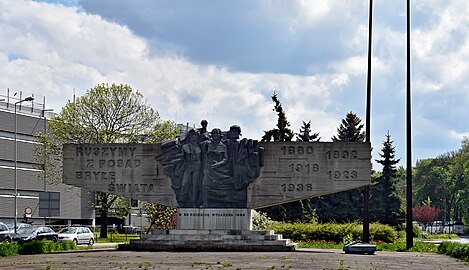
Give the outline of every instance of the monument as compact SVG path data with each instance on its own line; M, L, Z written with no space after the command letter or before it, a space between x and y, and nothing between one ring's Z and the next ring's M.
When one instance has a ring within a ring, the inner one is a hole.
M295 247L271 231L263 232L252 231L251 210L361 187L370 184L371 172L371 143L331 142L274 142L262 143L246 138L240 140L241 127L234 125L224 132L217 128L207 131L207 122L202 121L202 128L189 130L184 138L179 138L158 144L64 144L64 183L136 199L177 207L177 230L160 230L131 243L137 249L163 250L180 249L268 250L287 250Z

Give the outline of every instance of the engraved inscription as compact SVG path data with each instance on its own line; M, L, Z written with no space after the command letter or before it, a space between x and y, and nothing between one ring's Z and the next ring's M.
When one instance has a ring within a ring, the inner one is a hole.
M341 186L357 181L361 181L366 178L362 170L357 168L355 164L360 161L359 156L363 154L360 148L355 148L349 144L339 144L334 147L325 147L321 144L279 145L277 149L278 157L278 162L277 173L282 172L281 176L284 180L278 184L280 193L290 196L304 196L313 193L317 190L326 190L325 185L334 183L341 182Z
M305 154L309 155L313 154L314 151L312 146L302 147L304 146L282 146L281 148L283 155L305 155Z
M306 163L307 164L299 163L292 163L287 166L290 168L291 172L302 172L307 173L318 172L319 170L319 164L313 163L314 164Z
M313 187L312 184L309 183L305 184L301 183L295 184L292 183L288 184L284 183L280 185L282 192L292 192L296 191L300 192L305 191L312 191Z
M346 170L341 171L335 170L337 171L328 171L327 173L329 177L329 179L340 180L354 179L358 178L358 172L353 170L352 171Z
M358 159L358 152L353 150L352 151L348 151L344 150L343 151L337 150L326 151L326 158L329 159Z
M152 184L141 184L119 183L124 179L120 179L117 175L127 174L134 172L135 168L139 170L142 165L142 161L136 157L137 147L133 146L118 145L114 146L85 146L81 145L75 147L75 156L80 157L86 157L83 161L83 167L75 172L76 180L91 182L107 182L107 192L124 194L127 193L149 193L154 192L154 188Z

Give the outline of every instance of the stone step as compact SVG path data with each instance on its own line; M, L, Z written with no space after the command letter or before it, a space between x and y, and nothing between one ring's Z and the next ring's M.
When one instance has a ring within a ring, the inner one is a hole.
M238 240L210 240L206 241L196 240L172 240L169 239L165 240L132 240L132 242L138 242L140 241L146 243L150 243L162 245L180 245L184 244L189 245L210 245L214 244L216 245L220 244L229 245L267 245L271 246L278 245L286 245L291 243L289 239L286 239L274 241L252 241L246 240L242 241Z
M237 241L233 242L227 241L170 241L132 240L130 245L132 250L177 251L269 251L273 252L282 251L293 251L297 248L295 243L286 243L290 241L269 241L265 242L251 241Z
M130 245L132 250L151 250L160 251L164 250L169 251L185 250L189 251L206 251L210 250L217 251L292 251L296 249L296 244L291 242L290 239L283 239L281 234L276 234L271 230L258 231L246 230L182 230L155 230L149 235L142 235L141 240L131 240Z

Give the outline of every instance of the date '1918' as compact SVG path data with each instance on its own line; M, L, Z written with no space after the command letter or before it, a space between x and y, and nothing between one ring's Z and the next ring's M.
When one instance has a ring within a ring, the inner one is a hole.
M292 163L288 165L291 170L291 172L303 172L308 173L315 172L319 171L319 164L311 164L307 163L307 164L296 163Z

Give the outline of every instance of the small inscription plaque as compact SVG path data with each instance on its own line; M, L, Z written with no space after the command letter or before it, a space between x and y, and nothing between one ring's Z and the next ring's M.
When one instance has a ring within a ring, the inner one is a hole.
M187 208L179 208L177 215L178 220L177 225L177 229L191 229L226 230L252 230L252 211L248 209L239 209L229 208L225 209L221 208L213 209L207 208L203 209Z

